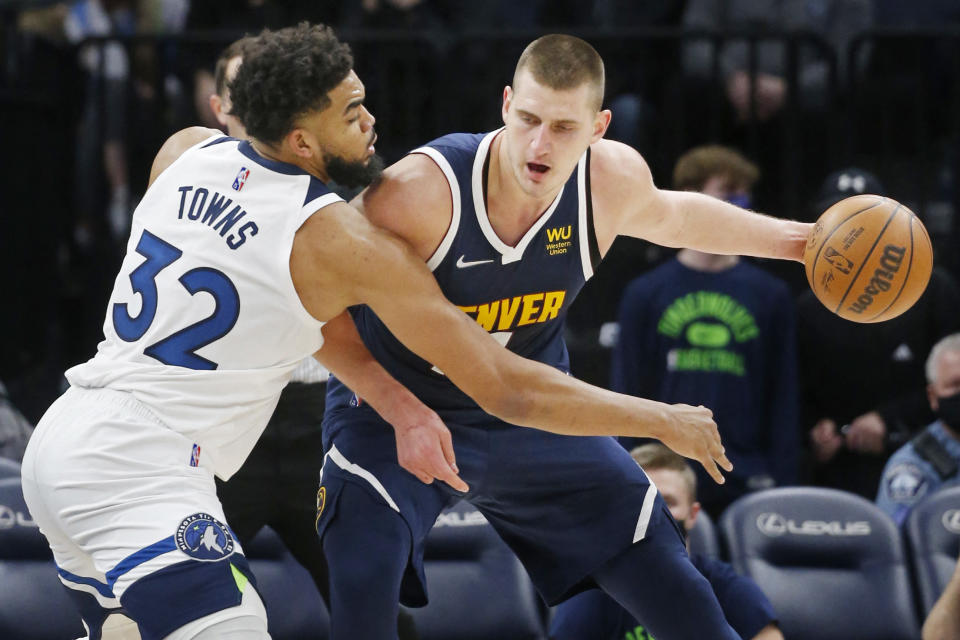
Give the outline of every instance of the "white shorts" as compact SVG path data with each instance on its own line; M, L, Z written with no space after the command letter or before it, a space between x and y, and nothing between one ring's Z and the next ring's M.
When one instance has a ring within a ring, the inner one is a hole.
M23 493L30 511L50 545L63 583L70 588L91 595L104 610L121 608L141 625L152 627L155 618L157 633L240 602L250 572L239 543L227 527L211 470L204 466L202 452L194 443L162 424L129 394L110 390L71 388L49 408L31 438L22 465ZM202 586L207 593L190 595L190 589Z

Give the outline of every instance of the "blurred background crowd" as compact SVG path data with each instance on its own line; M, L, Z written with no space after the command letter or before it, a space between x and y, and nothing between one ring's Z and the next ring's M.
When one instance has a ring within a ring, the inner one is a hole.
M145 186L150 162L165 137L193 123L219 128L208 97L223 90L214 82L214 63L221 49L240 36L305 20L333 25L353 49L387 163L444 132L489 130L498 126L501 93L525 44L542 33L561 31L581 35L597 48L607 64L606 106L614 112L608 136L635 146L650 163L657 186L703 192L776 216L812 221L833 202L858 193L886 194L908 205L923 220L933 240L936 266L928 290L914 308L894 321L856 326L827 312L808 290L801 265L672 250L621 237L569 313L568 338L574 374L595 384L664 401L705 404L713 410L736 471L722 489L701 477L699 502L715 518L735 499L752 491L797 484L839 488L876 500L889 457L945 415L937 399L951 397L950 389L937 391L926 362L934 343L960 330L960 5L954 0L528 0L322 0L77 0L66 2L0 0L0 138L4 143L0 188L0 292L0 373L2 400L18 408L21 438L63 388L62 370L90 356L100 338L104 306L122 253L132 212ZM928 488L907 462L890 470L888 491L910 499Z

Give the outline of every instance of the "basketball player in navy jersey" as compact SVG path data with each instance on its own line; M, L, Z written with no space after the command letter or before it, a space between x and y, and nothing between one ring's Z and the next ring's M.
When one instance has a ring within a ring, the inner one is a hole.
M262 640L268 638L266 615L240 544L233 537L215 493L214 476L229 480L253 448L294 368L338 331L323 325L352 305L368 303L415 352L435 363L488 411L510 422L567 433L608 433L655 436L705 464L730 468L708 410L684 405L671 406L616 394L576 382L553 368L512 355L443 297L428 270L398 239L372 225L328 189L323 181L354 182L375 174L373 117L364 107L365 88L352 70L351 52L327 28L304 25L259 35L230 86L233 108L250 137L241 141L204 128L188 128L167 139L155 158L147 190L134 215L128 251L116 279L104 323L104 337L94 358L65 372L71 387L47 411L30 440L22 467L23 496L53 552L60 578L74 596L91 638L134 638ZM443 425L395 383L384 411L397 424ZM437 474L455 484L461 483L441 453ZM334 372L349 352L340 349L321 360ZM351 379L363 366L341 374L361 390L365 381Z
M481 511L521 559L545 600L552 605L590 585L600 585L659 638L735 638L707 582L689 562L680 532L654 486L613 438L573 438L519 428L484 411L438 368L407 351L370 308L362 307L335 321L340 339L350 335L352 349L368 349L393 377L439 414L451 431L461 482L451 487L434 482L423 462L439 437L422 429L394 430L370 408L388 397L388 388L367 383L367 392L332 378L324 424L325 446L317 525L331 571L332 639L393 639L398 599L413 607L427 602L422 560L424 538L443 507L462 495ZM589 44L571 36L551 35L530 43L518 62L512 85L503 91L503 129L481 135L453 134L440 138L400 160L353 202L371 221L405 239L432 271L447 298L510 350L566 372L569 365L561 327L568 306L618 234L631 235L673 247L688 247L719 254L743 254L800 261L810 225L764 217L701 194L658 190L642 157L628 146L602 139L612 114L601 109L604 80L603 61ZM715 466L706 469L719 481Z

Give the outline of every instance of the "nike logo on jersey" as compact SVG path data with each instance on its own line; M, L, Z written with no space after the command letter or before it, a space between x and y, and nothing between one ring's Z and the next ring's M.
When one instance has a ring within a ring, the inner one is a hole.
M467 268L478 265L491 263L495 260L491 259L472 261L465 261L465 254L462 254L456 263L456 267L460 269Z

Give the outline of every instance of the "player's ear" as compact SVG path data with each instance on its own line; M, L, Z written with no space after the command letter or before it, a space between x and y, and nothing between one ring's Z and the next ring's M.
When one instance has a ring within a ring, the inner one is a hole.
M505 125L506 123L507 119L510 108L512 102L513 92L512 88L508 85L505 86L503 91L502 110L502 118Z
M604 135L609 126L612 117L612 113L609 109L605 109L598 112L595 118L593 130L593 134L591 138L591 144L600 140Z
M304 158L310 158L317 147L316 141L310 132L302 128L295 128L284 138L284 143L290 151L292 151L296 156Z
M225 117L222 98L218 94L214 93L209 96L208 102L211 110L217 120L221 125L226 126L227 122Z

